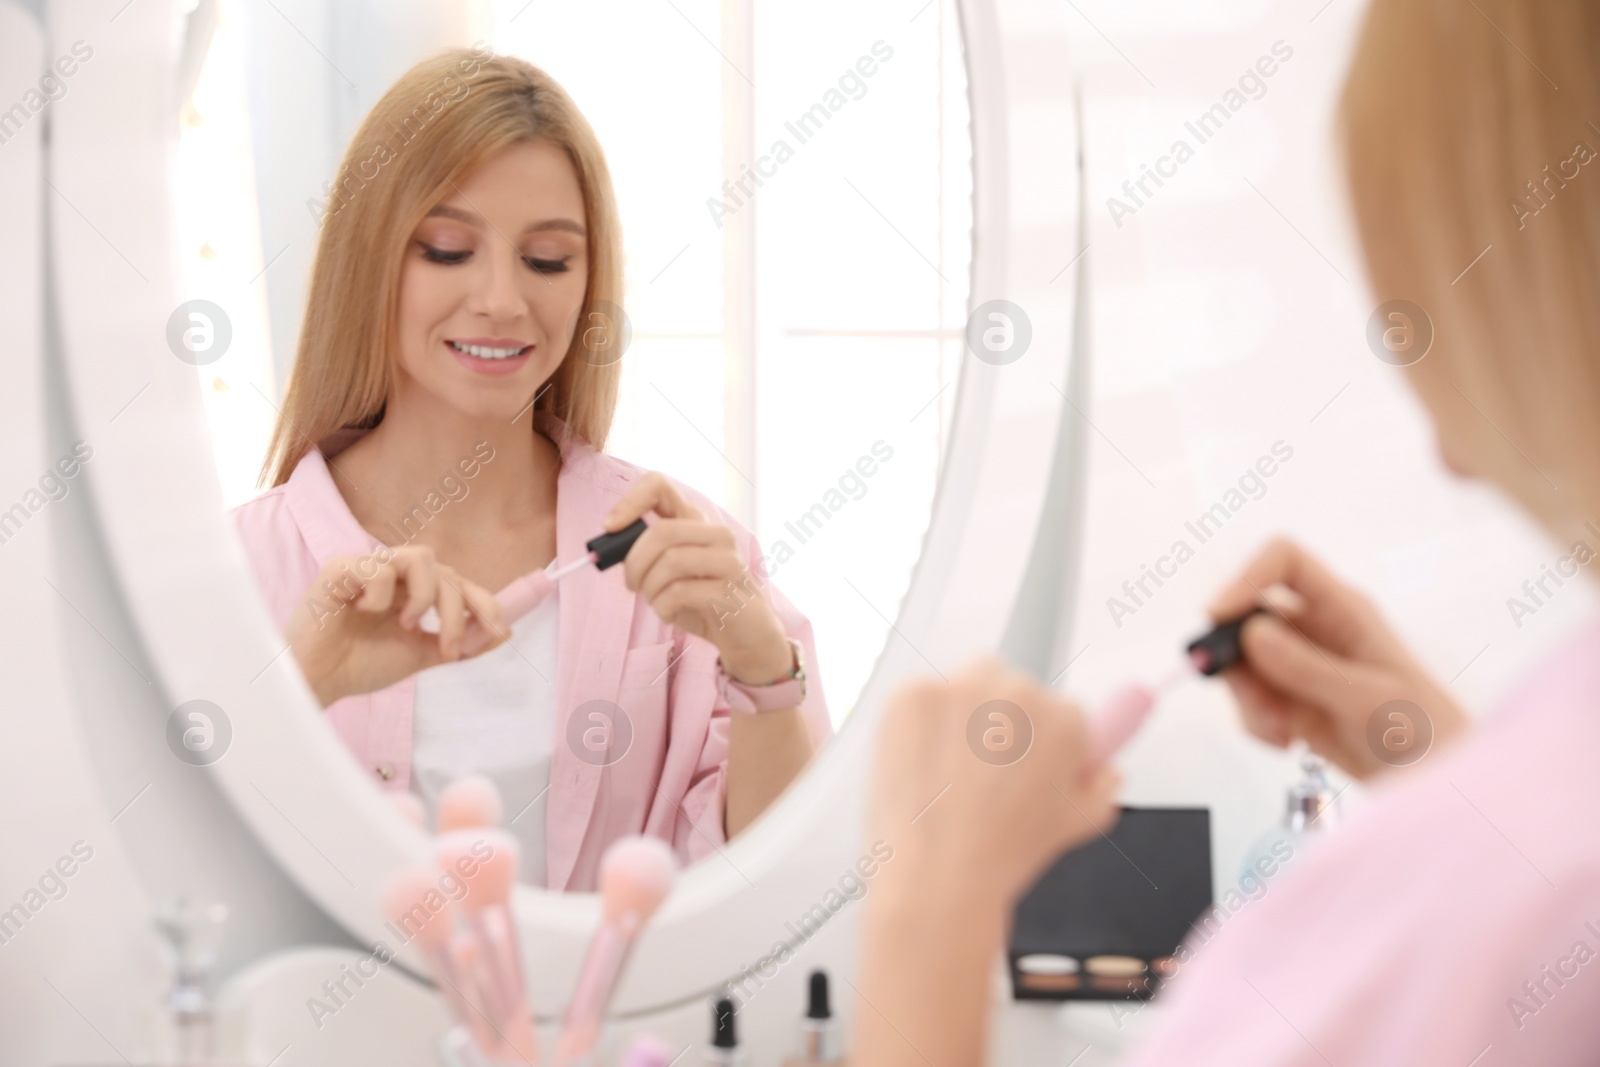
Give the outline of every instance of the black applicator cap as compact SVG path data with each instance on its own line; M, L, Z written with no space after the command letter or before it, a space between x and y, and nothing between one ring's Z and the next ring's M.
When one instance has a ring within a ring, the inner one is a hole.
M611 533L603 534L586 542L586 548L596 554L596 569L604 570L615 564L622 562L634 543L648 528L642 517L621 530Z
M714 1005L714 1029L712 1047L719 1048L737 1048L735 1029L735 1013L732 1001L727 998L721 998Z
M1257 607L1234 619L1222 623L1188 644L1186 650L1197 669L1204 675L1211 676L1236 665L1243 660L1242 638L1242 625L1251 617L1266 610L1261 607Z
M818 970L811 973L809 981L809 998L807 1019L824 1020L831 1018L829 998L829 983L827 975L824 971Z

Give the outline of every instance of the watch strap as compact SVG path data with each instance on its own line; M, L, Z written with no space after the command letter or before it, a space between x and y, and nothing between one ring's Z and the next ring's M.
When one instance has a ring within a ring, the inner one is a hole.
M793 666L789 676L769 683L752 685L735 680L726 671L719 658L717 668L719 690L725 701L734 711L749 713L789 709L801 706L806 698L807 692L803 647L797 639L789 638Z

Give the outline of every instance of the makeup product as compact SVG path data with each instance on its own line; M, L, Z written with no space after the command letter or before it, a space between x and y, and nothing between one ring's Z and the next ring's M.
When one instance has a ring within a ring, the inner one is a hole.
M1098 710L1092 718L1089 726L1091 761L1095 763L1103 762L1115 754L1139 729L1160 698L1190 675L1186 668L1178 667L1153 686L1131 684L1115 692Z
M588 1054L597 1044L603 1022L629 954L641 929L670 891L677 864L667 843L653 836L623 837L608 847L601 860L598 880L604 911L602 922L589 946L554 1049L557 1064L573 1063Z
M1279 823L1258 836L1248 849L1241 863L1238 888L1249 898L1261 894L1265 884L1293 859L1313 844L1315 837L1338 821L1337 794L1327 776L1325 759L1306 751L1300 758L1301 778L1287 789L1285 812Z
M1090 980L1090 988L1103 993L1116 993L1122 997L1150 992L1149 964L1137 957L1123 957L1119 955L1102 955L1083 961L1083 969Z
M735 1009L731 999L723 998L714 1002L712 1019L713 1025L711 1042L705 1050L705 1063L714 1067L726 1067L743 1064L744 1058L738 1045L735 1026Z
M502 803L498 789L487 777L480 775L469 775L454 780L440 793L437 810L437 831L442 834L461 829L499 826L503 813Z
M169 899L157 908L153 917L153 925L162 937L164 954L172 972L173 983L165 999L168 1050L173 1062L196 1063L210 1062L214 1041L213 973L228 912L227 906L218 902L204 908L184 895Z
M1150 989L1149 974L1150 968L1145 960L1130 956L1108 954L1092 957L1084 961L1084 969L1088 976L1091 988L1097 991L1120 995L1141 994Z
M842 1054L837 1023L831 1011L829 979L825 971L815 970L809 976L807 1012L801 1021L801 1057L790 1064L811 1064L839 1062Z
M435 848L436 863L464 883L466 890L458 905L466 927L451 938L451 951L471 957L473 969L463 976L472 981L501 1039L497 1053L502 1058L520 1058L535 1064L539 1055L526 999L518 939L509 904L519 862L520 846L506 831L479 827L456 830L439 836ZM471 1003L472 990L463 990ZM466 966L458 956L457 966ZM457 945L463 936L467 943Z
M1056 953L1033 953L1016 958L1013 962L1019 987L1038 992L1062 992L1080 989L1083 982L1080 963L1076 958Z
M415 942L426 960L437 987L458 1024L486 1050L495 1040L487 1015L475 1009L466 995L467 979L459 971L449 948L455 920L454 905L438 891L439 872L431 864L404 869L390 878L383 890L383 908L391 925L408 939ZM437 910L431 910L426 902L431 899L442 899L444 904Z
M1265 613L1267 609L1258 606L1238 617L1219 624L1187 645L1186 652L1195 669L1207 676L1212 676L1241 662L1244 657L1242 646L1242 629L1245 622L1255 615Z
M493 974L478 939L470 928L456 929L447 940L446 949L452 970L460 983L460 992L467 1005L467 1015L477 1050L484 1058L501 1059L504 1028L504 993L497 988Z
M1014 997L1020 1000L1144 999L1154 994L1163 976L1155 961L1173 957L1193 923L1213 902L1209 812L1203 808L1123 808L1115 826L1103 837L1067 852L1021 897L1014 912L1007 955Z
M1267 609L1258 607L1237 618L1220 624L1186 645L1187 665L1174 670L1154 686L1131 684L1117 691L1100 708L1089 725L1092 761L1098 763L1110 758L1137 732L1155 705L1166 692L1188 677L1190 667L1204 675L1214 675L1240 662L1243 656L1241 638L1243 624L1251 616Z
M618 531L601 535L586 542L587 555L558 567L554 561L547 567L514 580L496 594L508 625L534 609L548 597L559 580L591 564L602 571L622 561L635 542L648 528L642 518Z
M646 1034L638 1037L629 1048L620 1067L670 1067L679 1053L675 1053L672 1047L654 1036Z

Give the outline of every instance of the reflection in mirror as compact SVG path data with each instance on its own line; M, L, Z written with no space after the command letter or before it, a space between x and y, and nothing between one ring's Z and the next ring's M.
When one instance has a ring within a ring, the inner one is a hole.
M335 731L379 788L420 799L430 817L449 782L479 772L499 788L527 882L560 890L593 890L601 852L620 835L643 832L666 839L684 863L710 854L756 819L843 722L882 645L916 557L953 399L968 259L967 142L953 10L941 2L905 25L881 26L841 6L833 23L775 12L727 58L700 38L725 15L712 3L640 10L637 30L603 36L608 60L658 70L671 98L643 101L605 77L591 14L493 11L500 28L477 45L422 60L382 95L346 145L336 181L306 202L316 254L288 367L275 366L262 280L281 241L255 223L250 117L240 77L248 46L227 4L184 120L179 213L190 296L228 295L177 309L175 352L199 367L225 492L269 610ZM589 561L589 541L646 519L619 565ZM768 70L757 92L739 68ZM840 25L856 28L860 47L840 43Z

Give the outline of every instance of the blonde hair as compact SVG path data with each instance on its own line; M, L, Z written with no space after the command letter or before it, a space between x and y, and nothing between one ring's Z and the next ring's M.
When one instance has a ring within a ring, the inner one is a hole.
M608 167L592 129L559 84L538 68L515 58L493 55L483 46L442 52L413 66L378 100L350 143L331 185L309 282L309 294L296 357L262 471L274 486L285 482L307 451L340 432L376 426L394 381L399 279L403 256L415 227L464 174L509 146L538 139L560 145L571 159L583 194L589 243L587 287L578 322L588 323L598 306L622 307L622 260L620 226ZM620 361L584 358L587 331L580 328L535 409L553 414L596 449L604 447L616 406Z
M1585 0L1372 0L1341 102L1342 139L1356 219L1377 300L1408 299L1425 309L1435 325L1434 350L1406 373L1438 418L1468 430L1482 444L1479 467L1553 527L1569 529L1600 500L1600 165L1600 130L1589 120L1600 115L1600 9Z

